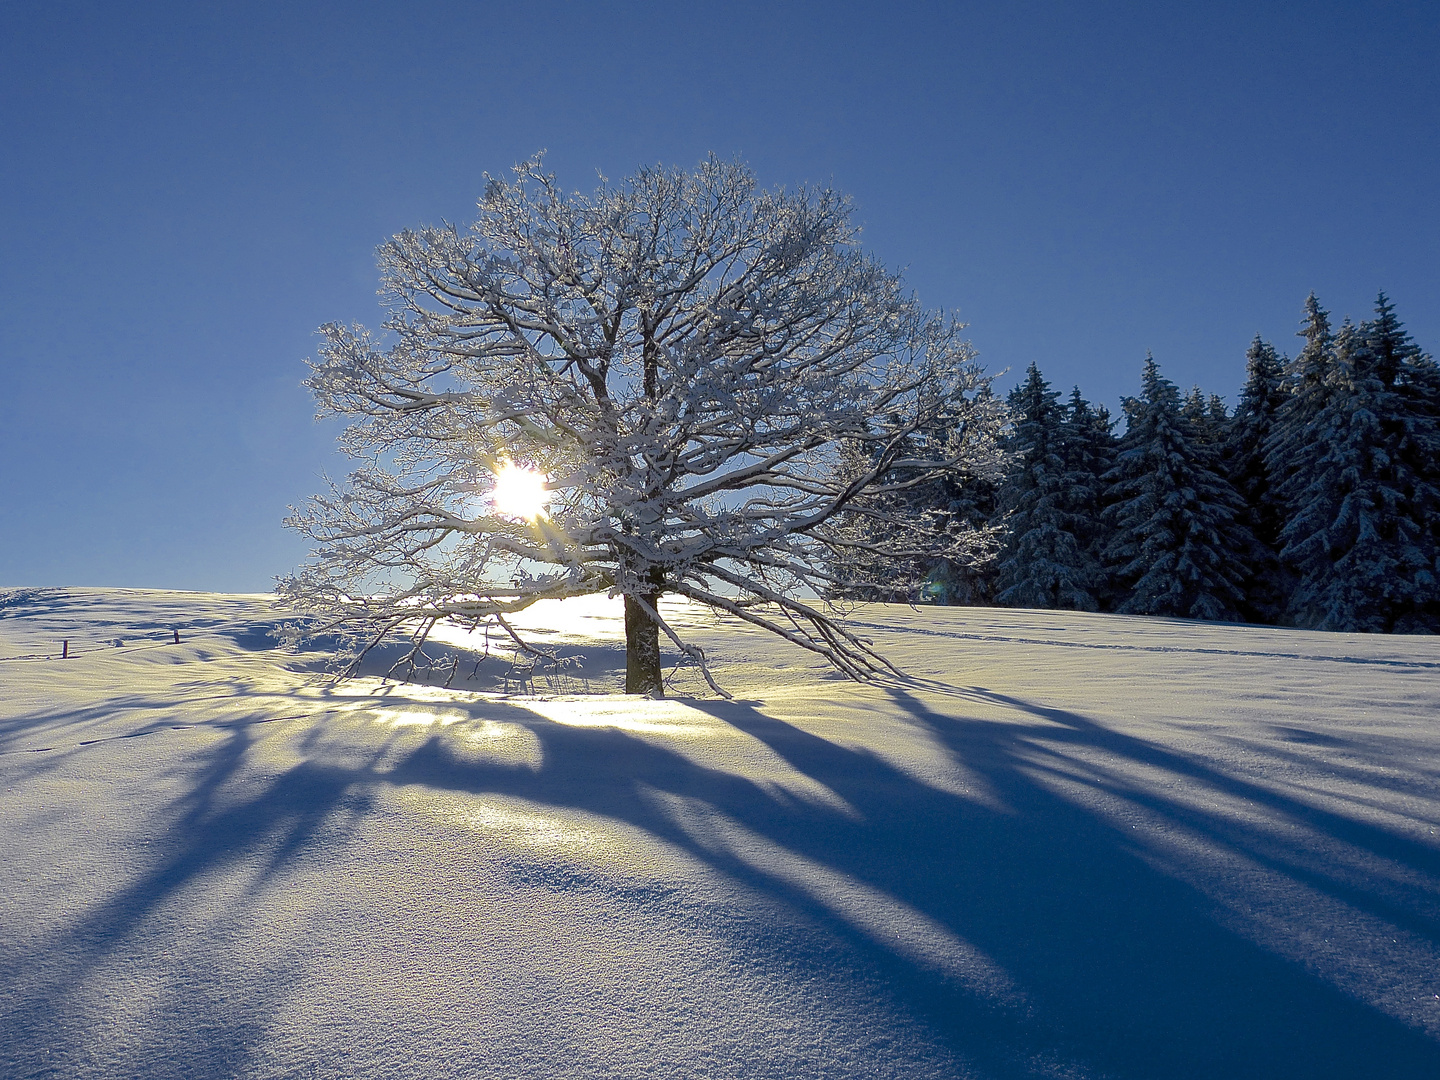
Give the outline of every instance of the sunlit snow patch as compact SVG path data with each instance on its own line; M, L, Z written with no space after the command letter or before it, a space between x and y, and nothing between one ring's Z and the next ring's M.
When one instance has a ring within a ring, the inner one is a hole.
M576 727L604 727L639 733L655 733L678 738L742 734L683 701L666 699L656 700L628 697L576 696L563 698L541 699L525 703L528 709L554 722Z
M444 728L457 723L462 723L470 719L465 713L453 710L415 709L382 709L376 711L376 718L381 724L395 728L412 727L433 727Z
M585 827L576 820L577 815L563 815L545 810L524 800L494 795L475 797L457 797L440 795L430 791L413 791L407 794L406 801L433 818L483 834L503 843L531 848L547 848L588 849L600 844L606 839L602 831Z

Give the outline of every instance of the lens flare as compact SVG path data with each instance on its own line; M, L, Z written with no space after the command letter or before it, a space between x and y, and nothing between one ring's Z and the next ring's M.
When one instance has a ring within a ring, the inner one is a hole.
M547 479L544 474L534 470L517 466L508 461L503 461L496 473L496 483L491 497L495 511L503 515L528 520L534 520L543 514L550 495L546 487Z

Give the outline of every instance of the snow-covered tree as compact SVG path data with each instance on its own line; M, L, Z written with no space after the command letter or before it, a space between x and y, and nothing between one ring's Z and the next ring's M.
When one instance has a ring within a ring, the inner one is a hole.
M1305 301L1305 316L1297 336L1304 338L1305 344L1298 356L1286 367L1284 399L1278 408L1264 445L1264 459L1272 488L1288 514L1293 513L1297 485L1303 488L1305 482L1291 479L1310 453L1319 421L1331 400L1334 337L1327 312L1312 291Z
M1075 386L1067 406L1065 448L1067 474L1070 480L1069 502L1072 528L1089 563L1096 568L1096 585L1094 594L1101 610L1109 610L1112 605L1113 590L1104 555L1110 536L1110 526L1105 517L1109 486L1104 478L1114 466L1118 445L1109 411L1104 405L1092 406Z
M932 421L906 438L897 463L866 492L856 497L842 529L849 544L838 546L831 563L837 580L832 596L851 600L947 604L987 604L1000 532L990 521L1006 458L998 442L1009 414L991 392L988 377L972 387L967 385L935 414ZM847 479L871 469L879 447L850 443L842 449L841 479ZM953 461L952 467L940 472L926 467L918 475L912 462L938 459ZM939 533L962 541L937 549L932 538ZM913 531L917 520L925 523L924 529Z
M1250 508L1250 526L1260 540L1273 545L1279 530L1281 514L1271 495L1272 481L1265 460L1265 448L1276 425L1277 419L1289 396L1284 379L1284 363L1273 347L1257 335L1247 351L1247 380L1234 414L1224 432L1223 453L1228 479Z
M1168 615L1202 619L1236 619L1245 573L1243 554L1251 541L1239 519L1244 503L1218 472L1215 452L1199 444L1184 417L1177 387L1161 375L1154 359L1148 356L1143 370L1141 396L1124 400L1128 424L1114 467L1107 478L1111 485L1108 514L1114 530L1105 553L1125 594L1116 610L1122 613Z
M950 428L955 444L957 466L933 480L920 495L925 504L940 509L949 528L972 537L974 541L961 559L951 555L926 560L919 598L923 602L953 605L987 606L995 602L996 558L1000 545L1000 529L994 525L999 490L1006 470L1007 457L1000 442L1010 415L1004 403L995 397L988 381L976 391L961 421Z
M1440 431L1433 403L1434 365L1410 340L1383 292L1376 304L1376 319L1356 326L1347 322L1328 344L1323 391L1314 391L1321 404L1305 429L1306 439L1291 438L1288 474L1281 490L1291 511L1280 534L1280 556L1298 578L1288 606L1288 618L1298 625L1322 629L1390 632L1440 629L1440 551L1433 522L1440 516Z
M1072 469L1071 426L1059 397L1032 362L1023 381L1008 397L1013 417L1013 432L1006 443L1015 457L998 499L1008 536L998 564L998 601L1008 606L1097 610L1096 590L1101 578L1099 567L1076 532L1076 520L1083 513L1089 478Z
M1230 419L1223 399L1215 394L1206 395L1199 386L1195 384L1182 402L1181 413L1191 428L1193 439L1201 445L1218 448Z
M1257 335L1247 351L1247 381L1233 415L1224 430L1220 449L1225 475L1245 503L1244 522L1256 542L1247 560L1251 570L1242 612L1250 621L1275 622L1283 611L1289 588L1277 556L1279 534L1285 516L1275 491L1264 451L1288 396L1284 378L1284 363L1271 346Z
M957 466L955 445L927 443L916 457L912 438L985 381L953 320L923 311L893 275L858 248L848 200L831 190L761 191L747 168L712 158L691 173L650 169L589 195L564 193L536 159L517 168L513 181L491 180L469 229L445 225L403 232L380 248L387 336L329 324L309 381L323 415L350 419L340 445L360 466L288 520L317 545L307 565L280 583L280 592L322 627L353 631L372 643L395 631L411 635L414 657L437 622L510 627L509 616L538 600L604 592L624 597L628 692L661 693L660 634L709 674L699 649L682 641L658 612L664 593L691 598L783 636L859 679L887 669L885 660L813 597L842 588L833 569L856 542L846 525L867 498L921 485ZM898 518L862 542L871 556L964 556L973 539L920 514L869 506L862 515ZM847 444L864 446L865 467L841 478L837 450Z

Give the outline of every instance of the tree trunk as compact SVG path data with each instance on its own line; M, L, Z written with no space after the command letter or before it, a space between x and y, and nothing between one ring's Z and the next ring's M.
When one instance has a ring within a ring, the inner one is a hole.
M659 698L663 696L659 640L659 625L635 598L627 594L624 598L624 607L626 638L626 673L625 692ZM659 591L643 595L641 599L655 609L660 596Z

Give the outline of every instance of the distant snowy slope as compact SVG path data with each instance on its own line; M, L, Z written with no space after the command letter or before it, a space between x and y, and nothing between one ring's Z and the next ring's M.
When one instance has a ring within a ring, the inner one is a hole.
M427 685L325 680L320 655L277 652L267 632L279 618L265 597L79 589L0 591L0 1077L728 1078L733 1077L1440 1077L1440 639L1346 635L1043 611L862 606L852 616L908 673L905 682L853 686L786 643L693 608L667 612L704 647L734 702L699 696L700 680L681 670L663 702L607 694L623 666L618 605L570 602L533 612L528 626L573 664L523 670L499 642L456 637Z

